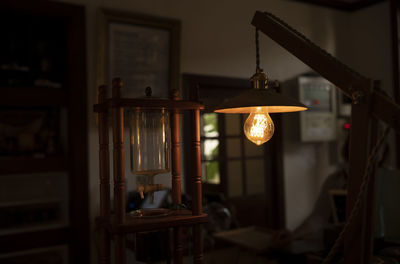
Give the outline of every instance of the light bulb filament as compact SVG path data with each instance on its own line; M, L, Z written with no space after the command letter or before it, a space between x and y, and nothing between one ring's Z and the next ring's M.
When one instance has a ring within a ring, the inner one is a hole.
M267 112L252 112L248 117L245 122L244 127L244 132L247 138L255 144L260 145L268 141L272 136L274 132L274 125L272 120Z
M264 135L264 130L266 129L267 125L267 119L265 115L263 114L256 114L254 118L254 120L250 130L250 133L251 137L260 138L262 138Z

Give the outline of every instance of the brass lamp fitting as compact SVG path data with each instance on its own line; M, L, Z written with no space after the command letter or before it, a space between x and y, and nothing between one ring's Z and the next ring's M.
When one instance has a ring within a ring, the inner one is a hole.
M356 91L352 93L352 98L353 104L360 104L362 101L364 97L364 93L360 91Z
M263 71L262 69L258 68L257 67L256 72L250 79L251 84L253 89L267 89L268 85L268 79L266 75Z

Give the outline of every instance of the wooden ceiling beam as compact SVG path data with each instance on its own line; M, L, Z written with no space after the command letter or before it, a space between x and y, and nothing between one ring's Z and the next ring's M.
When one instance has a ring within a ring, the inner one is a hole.
M306 3L313 4L321 6L326 7L337 9L343 11L352 12L363 8L383 1L384 0L357 0L353 1L345 0L292 0L294 1Z

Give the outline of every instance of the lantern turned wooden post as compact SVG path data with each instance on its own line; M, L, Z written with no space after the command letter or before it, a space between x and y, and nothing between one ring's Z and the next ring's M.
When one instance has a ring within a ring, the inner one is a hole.
M108 121L108 111L106 110L98 113L99 123L99 163L100 169L99 173L100 179L100 214L102 223L110 220L110 177L109 172L110 168L109 163L109 144ZM99 264L110 264L110 249L111 245L110 240L110 236L103 223L100 228L100 239L99 243L100 247L99 258ZM107 94L107 87L104 85L98 87L98 102L103 104L106 100Z
M126 219L125 204L126 204L125 187L124 144L124 108L119 106L113 106L112 112L113 118L112 117L113 137L113 169L114 191L114 211L115 217L115 225L124 224ZM126 262L125 251L125 236L121 234L114 235L115 251L115 264L122 264ZM114 78L112 82L112 98L117 99L121 97L122 82L120 78Z
M172 189L173 203L177 208L182 203L181 198L181 166L180 162L181 158L180 151L180 118L178 110L171 110L171 132L172 154L172 162L171 166L172 176ZM173 256L175 264L182 264L182 254L183 250L182 241L182 227L176 227L173 229L174 235L174 254ZM179 91L175 89L172 92L172 100L179 100Z
M192 111L192 119L194 123L192 127L193 128L192 135L192 147L193 169L192 184L193 188L192 192L193 196L192 203L192 215L202 215L202 194L201 171L201 160L200 137L200 111L201 110L197 109ZM196 264L201 264L203 261L203 245L201 228L201 224L195 224L193 227L193 247L194 257L193 262Z

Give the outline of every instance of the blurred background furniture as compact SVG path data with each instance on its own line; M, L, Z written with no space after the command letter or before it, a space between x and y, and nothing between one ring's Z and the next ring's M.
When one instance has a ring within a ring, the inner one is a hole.
M0 263L47 263L51 264L82 263L89 263L89 232L87 142L85 15L85 7L46 1L7 1L0 2L0 25L2 36L0 47L0 212Z

